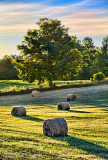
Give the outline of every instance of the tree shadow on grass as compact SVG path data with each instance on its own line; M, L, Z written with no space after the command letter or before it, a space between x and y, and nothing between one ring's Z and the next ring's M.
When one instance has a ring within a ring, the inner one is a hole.
M30 116L26 115L28 116L19 116L17 117L25 120L34 121L38 122L43 121L45 120L38 118Z
M92 154L101 158L103 158L108 159L108 149L104 147L93 143L85 140L74 137L67 135L69 136L61 137L54 137L53 139L66 142L71 146L73 146L81 150L88 152L90 154Z

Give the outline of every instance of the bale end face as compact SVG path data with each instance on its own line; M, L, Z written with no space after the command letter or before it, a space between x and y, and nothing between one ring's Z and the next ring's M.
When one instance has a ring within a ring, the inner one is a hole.
M40 92L35 90L33 92L32 90L31 96L34 97L39 97L40 96Z
M59 111L60 110L63 110L62 104L59 103L57 107Z
M60 102L62 103L58 103L57 108L59 110L70 110L70 104L67 102Z
M74 100L78 99L77 98L76 94L73 94L71 99Z
M11 115L14 116L26 116L26 110L24 106L15 106L17 107L13 107L11 111Z
M54 136L66 136L68 131L68 128L66 120L63 118L56 118L54 119L48 119L44 121L43 126L43 134L47 136L53 137Z
M76 94L68 94L67 97L67 101L71 101L72 99L72 101L77 99L77 98Z

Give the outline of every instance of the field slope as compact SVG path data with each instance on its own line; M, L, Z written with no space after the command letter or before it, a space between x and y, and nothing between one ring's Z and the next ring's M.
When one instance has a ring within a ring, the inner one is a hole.
M42 92L40 97L32 97L28 94L23 95L5 96L0 96L0 155L1 159L36 159L40 160L44 159L49 160L53 159L56 160L104 160L108 159L108 85L101 85L103 86L86 87L78 88L64 89L46 92ZM61 117L65 118L68 124L69 131L68 136L62 137L53 137L53 138L43 135L43 131L42 127L44 119L52 118L56 117ZM66 95L69 93L73 93L77 94L78 98L76 101L71 101L70 103L71 107L71 111L57 111L57 103L60 102L66 101ZM24 105L27 110L27 117L14 117L10 115L12 107L17 105Z

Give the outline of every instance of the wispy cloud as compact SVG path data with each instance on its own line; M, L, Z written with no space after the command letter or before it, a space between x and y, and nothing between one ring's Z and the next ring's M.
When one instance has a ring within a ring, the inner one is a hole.
M92 0L83 0L81 2L64 6L51 6L45 3L33 3L27 4L29 3L21 4L23 3L7 4L9 5L2 4L0 7L0 33L3 34L15 34L25 32L30 28L32 29L36 27L35 22L39 20L37 19L44 17L60 19L65 26L70 28L70 33L76 35L94 35L94 34L98 35L103 34L107 34L108 32L107 30L108 26L108 14L107 10L103 10L99 8L95 8L96 4L102 3L102 1L97 2ZM92 7L89 6L93 6L93 10Z
M10 1L14 3L9 3L9 0L2 0L2 4L0 0L0 59L4 55L14 54L19 53L16 48L16 45L20 44L23 39L23 37L26 33L28 29L32 29L37 27L35 23L41 18L44 17L52 18L61 20L63 25L70 28L69 32L70 32L71 35L75 35L82 38L83 39L84 36L90 36L94 37L95 43L97 40L97 46L101 46L101 44L103 37L107 34L108 34L108 0L77 0L77 4L75 0L71 0L73 1L67 0L64 5L64 0L63 1L51 0L46 1L44 0L38 0L39 3L33 3L37 1L33 0L29 1L29 3L25 3L29 0L12 0ZM72 2L67 5L67 1ZM62 6L61 4L60 2L62 2ZM54 3L57 2L56 4Z
M107 12L105 11L86 11L84 12L80 12L76 14L66 15L68 16L61 17L63 23L66 24L70 29L71 27L70 33L76 35L84 35L82 36L89 35L97 35L108 34L108 17L106 16L102 16L102 15Z

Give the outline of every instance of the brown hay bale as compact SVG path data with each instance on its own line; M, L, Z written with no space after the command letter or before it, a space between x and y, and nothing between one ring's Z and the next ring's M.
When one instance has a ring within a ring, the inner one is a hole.
M34 90L33 92L32 90L31 96L34 97L39 97L40 96L40 92L36 90Z
M77 97L76 94L68 94L67 97L67 101L76 100Z
M26 114L26 110L24 106L16 106L12 108L11 115L14 116L25 116Z
M48 119L44 121L43 126L43 134L47 136L53 137L54 136L63 136L67 135L68 129L67 123L65 119L63 118L56 118L52 119Z
M58 102L57 109L60 110L70 110L70 104L67 102L60 102L59 104Z

